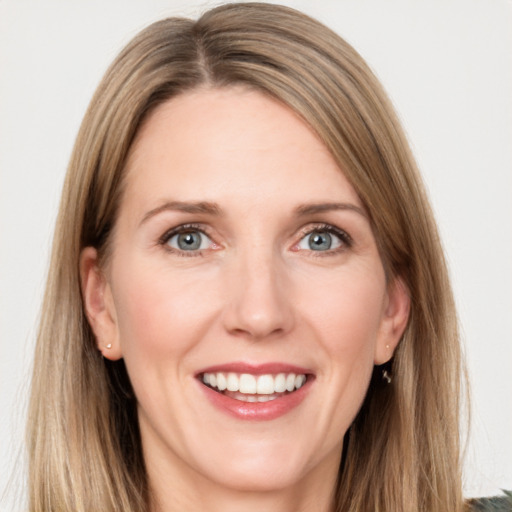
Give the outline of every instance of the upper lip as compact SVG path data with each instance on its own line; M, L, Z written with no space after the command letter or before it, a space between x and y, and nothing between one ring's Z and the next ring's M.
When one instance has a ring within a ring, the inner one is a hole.
M197 372L197 376L207 373L216 373L220 372L258 375L286 373L305 374L305 375L314 373L310 369L286 363L278 362L257 363L239 362L229 362L208 367Z

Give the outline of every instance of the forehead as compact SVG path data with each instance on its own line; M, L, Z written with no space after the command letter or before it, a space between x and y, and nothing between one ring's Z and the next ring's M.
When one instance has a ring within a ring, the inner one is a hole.
M229 201L235 198L248 204L264 204L268 200L279 200L283 203L303 200L306 195L310 201L349 200L360 205L359 199L325 146L308 125L289 108L259 92L241 88L227 88L194 91L174 98L159 106L148 118L139 131L128 159L126 181L126 194L154 201L169 195L176 199L196 200Z

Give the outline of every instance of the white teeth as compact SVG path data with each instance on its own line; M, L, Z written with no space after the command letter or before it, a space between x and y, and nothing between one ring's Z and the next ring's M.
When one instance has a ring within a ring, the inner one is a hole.
M257 382L257 393L264 395L269 395L274 393L274 378L270 375L263 375L258 377Z
M237 375L233 373L229 373L227 377L227 390L230 391L235 392L239 390L239 379Z
M256 378L250 374L242 374L240 377L240 381L239 390L241 393L248 394L255 394L257 390Z
M276 398L273 394L278 393L291 392L302 387L305 383L307 379L305 374L284 373L280 373L276 375L266 374L258 376L246 373L242 374L217 372L215 373L204 373L202 379L205 384L221 391L237 392L247 395L258 395L257 401L265 401Z
M280 373L275 377L274 384L275 392L282 392L286 391L286 376L284 373Z
M298 389L304 384L305 380L305 376L300 374L296 376L295 381L295 388Z
M295 386L295 381L296 375L294 374L289 374L286 379L286 390L290 392L294 390Z
M223 373L218 373L217 376L217 388L221 391L225 390L227 387L227 380Z
M257 395L253 394L245 395L239 392L234 394L233 398L240 401L249 402L265 402L274 400L280 397L277 395Z

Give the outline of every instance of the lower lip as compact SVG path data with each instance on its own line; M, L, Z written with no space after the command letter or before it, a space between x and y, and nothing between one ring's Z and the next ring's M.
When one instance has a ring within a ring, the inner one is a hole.
M213 405L222 411L238 419L258 421L266 421L278 418L286 414L298 406L306 396L310 389L314 379L310 375L305 383L300 389L270 401L264 402L246 402L234 399L216 391L199 381L198 382L206 396Z

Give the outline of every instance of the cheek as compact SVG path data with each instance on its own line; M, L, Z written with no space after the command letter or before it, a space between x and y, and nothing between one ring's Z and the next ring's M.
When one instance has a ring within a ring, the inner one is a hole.
M152 266L146 269L142 263L125 269L120 269L120 273L131 277L126 280L116 280L119 284L115 290L117 318L120 340L123 356L129 362L137 360L146 361L157 367L169 359L176 361L176 357L187 352L201 339L202 334L215 314L215 306L217 299L211 287L205 287L203 279L199 276L192 278L179 272L170 272L168 268L156 268ZM137 271L130 272L132 267Z
M322 287L319 282L315 293L310 293L304 296L302 310L306 311L310 322L319 332L327 350L331 353L343 355L347 357L365 353L373 355L374 347L382 320L385 294L385 280L383 274L377 269L365 273L363 268L360 272L342 273L338 276L325 280Z
M351 423L364 398L374 366L375 350L383 317L386 286L384 273L378 265L370 268L352 269L350 273L340 272L335 279L326 280L323 284L321 294L317 291L303 298L303 305L302 309L311 329L315 332L319 349L329 361L324 374L319 377L325 380L325 388L335 408L326 420L335 430L344 431Z

